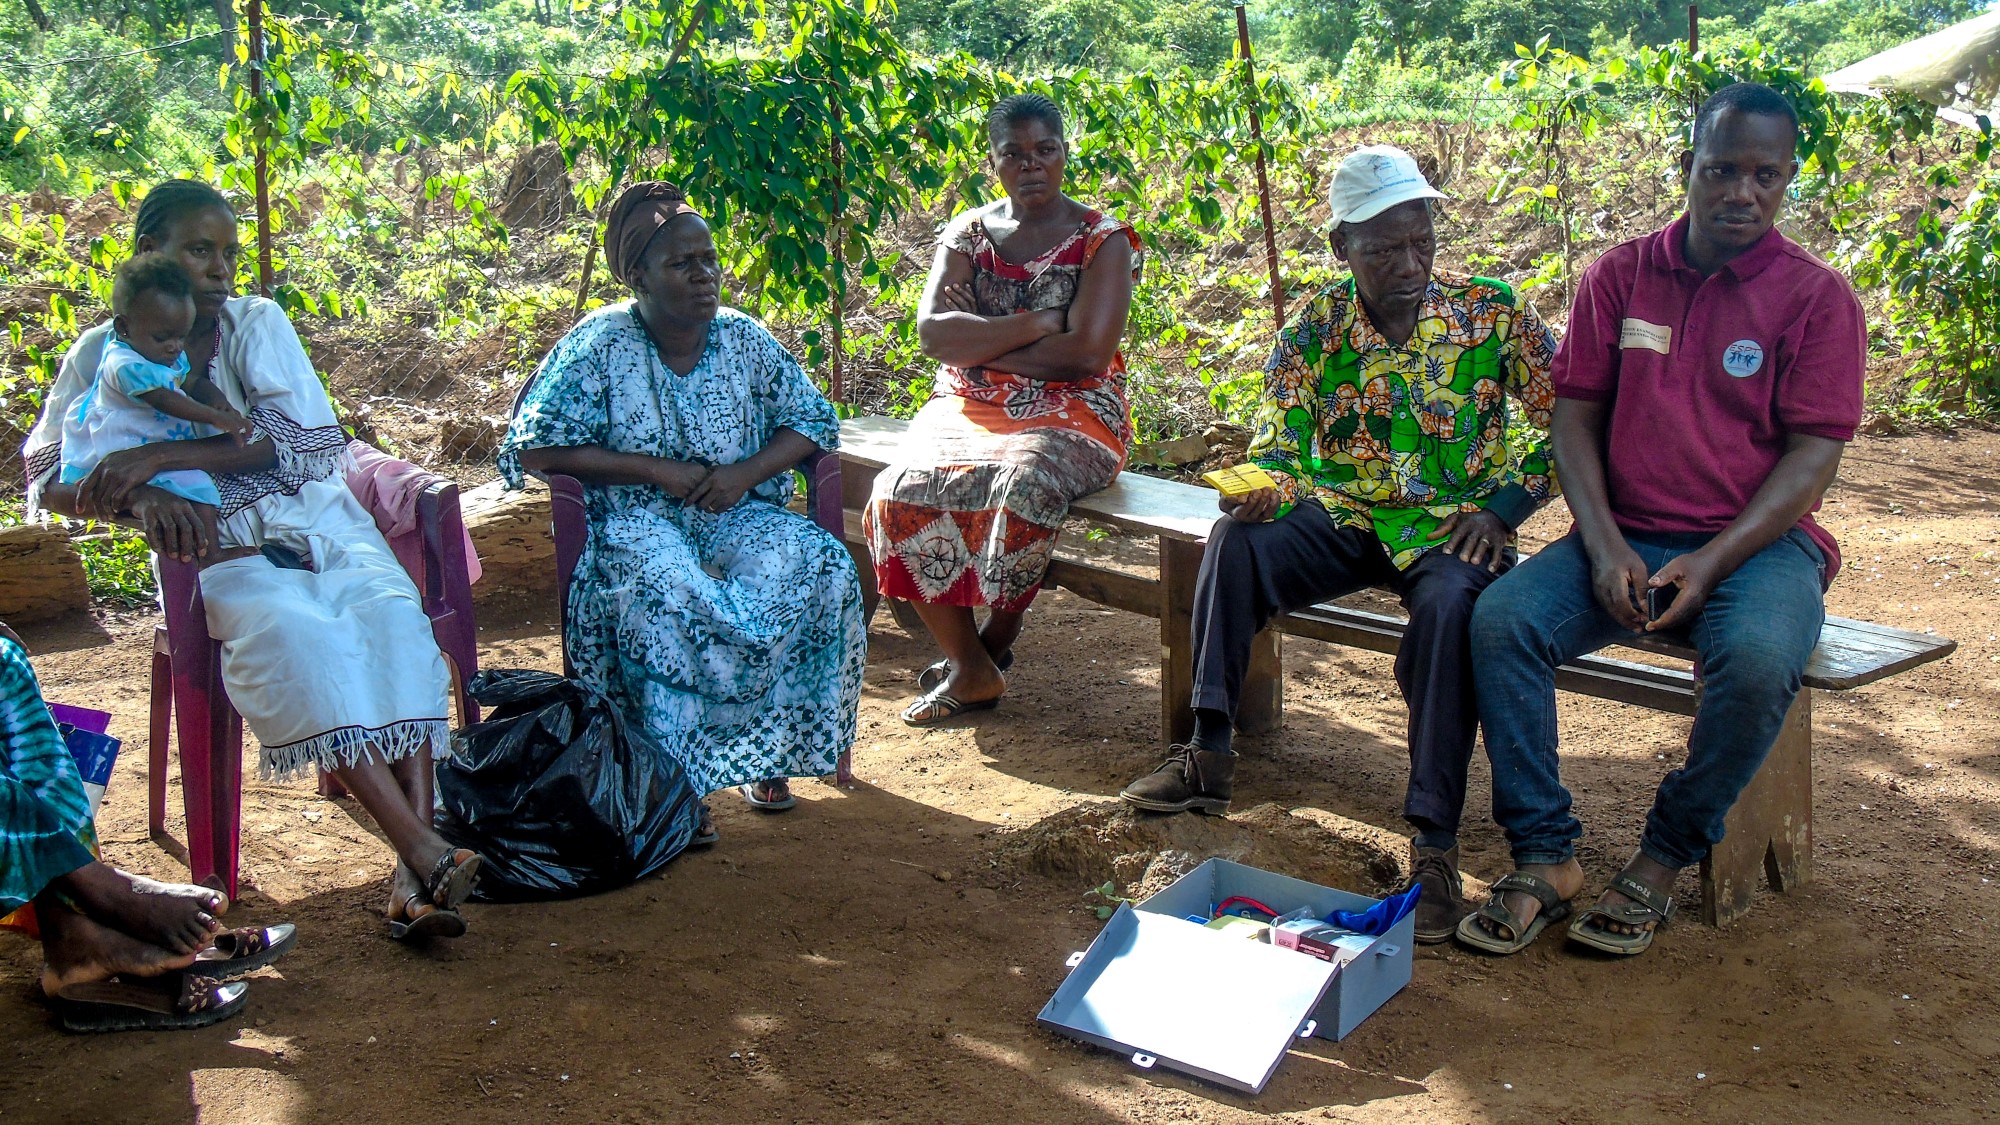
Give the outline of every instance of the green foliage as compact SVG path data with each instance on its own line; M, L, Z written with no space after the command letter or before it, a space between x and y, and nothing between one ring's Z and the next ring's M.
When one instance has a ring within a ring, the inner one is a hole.
M88 58L88 63L58 69L22 99L19 128L48 132L52 139L67 146L119 150L145 135L153 106L147 91L157 65L137 49L139 45L91 22L65 25L47 38L45 49L54 56Z
M1087 904L1091 904L1094 915L1101 921L1108 920L1115 912L1119 904L1133 902L1129 897L1118 896L1115 882L1107 881L1101 885L1085 892L1083 897Z
M82 533L74 540L93 598L130 608L151 604L156 596L150 548L142 535L120 526L87 522L82 527Z
M1841 150L1848 112L1799 61L1776 54L1761 44L1751 43L1736 51L1722 52L1705 49L1690 53L1682 44L1640 51L1634 62L1637 74L1643 79L1656 121L1670 123L1685 145L1691 137L1694 111L1701 101L1725 86L1743 81L1768 85L1789 100L1800 118L1799 159L1807 176L1836 176L1840 169Z
M1859 283L1886 287L1891 328L1900 346L1916 356L1917 381L1910 389L1918 398L1933 397L1945 411L1960 413L1975 399L1988 408L2000 403L2000 172L1988 168L1994 149L1994 125L1982 117L1977 141L1957 157L1931 165L1924 177L1931 194L1906 231L1902 215L1887 215L1873 223L1850 257ZM1969 179L1973 181L1961 203L1951 198Z

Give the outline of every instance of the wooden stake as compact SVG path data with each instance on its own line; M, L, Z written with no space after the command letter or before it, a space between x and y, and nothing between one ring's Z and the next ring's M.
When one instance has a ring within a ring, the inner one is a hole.
M1699 15L1698 4L1690 3L1688 7L1688 51L1691 61L1694 54L1699 51ZM1698 89L1690 89L1690 145L1692 145L1692 132L1694 117L1698 112L1702 96Z
M832 104L831 149L834 171L833 180L834 192L832 234L831 337L830 348L831 366L828 398L836 403L845 401L843 361L844 309L844 154L841 136L844 126L844 111L836 99Z
M581 316L589 291L601 239L600 232L622 186L626 168L621 168L602 198L594 220L576 296L573 307L573 319ZM679 38L662 69L663 73L672 69L682 57L690 45L696 29L705 21L709 7L709 0L701 0L690 23ZM653 106L650 95L641 111L641 116L652 113ZM685 190L687 185L680 185Z
M1257 178L1267 260L1270 275L1271 297L1277 328L1281 329L1285 326L1284 293L1275 238L1275 229L1263 145L1258 94L1245 5L1239 0L1234 7L1239 48L1244 62L1244 77L1254 149L1254 165Z
M260 121L253 134L253 164L260 295L269 298L274 282L268 177L267 127ZM261 109L263 101L263 79L266 57L263 30L263 0L248 0L247 13L251 101Z

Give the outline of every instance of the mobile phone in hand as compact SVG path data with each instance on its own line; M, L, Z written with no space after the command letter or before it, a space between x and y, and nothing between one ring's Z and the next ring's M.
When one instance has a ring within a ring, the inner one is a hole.
M1645 596L1647 616L1649 620L1656 621L1663 616L1675 599L1679 591L1679 586L1670 584L1665 586L1647 588Z

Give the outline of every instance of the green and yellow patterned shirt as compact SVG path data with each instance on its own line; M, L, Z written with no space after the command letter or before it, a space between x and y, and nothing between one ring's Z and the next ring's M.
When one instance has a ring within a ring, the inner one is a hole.
M1503 282L1435 272L1410 340L1401 347L1389 343L1370 323L1349 276L1325 289L1283 329L1266 371L1265 395L1247 457L1270 473L1280 487L1281 515L1303 500L1317 500L1341 525L1373 529L1400 570L1443 541L1430 538L1443 519L1455 512L1487 508L1513 529L1558 492L1546 436L1555 402L1550 374L1556 340L1528 302ZM1538 436L1523 449L1509 443L1508 397L1518 402Z

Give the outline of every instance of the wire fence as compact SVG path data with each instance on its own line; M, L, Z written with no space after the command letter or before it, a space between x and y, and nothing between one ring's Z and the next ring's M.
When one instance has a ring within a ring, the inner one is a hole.
M494 456L522 382L571 322L584 253L595 234L592 216L577 205L576 176L553 145L491 147L469 125L463 142L392 144L363 130L318 145L304 166L279 173L270 194L275 299L286 305L345 422L361 438L471 486L495 478ZM1149 264L1127 349L1141 431L1162 435L1199 432L1216 420L1217 380L1256 371L1270 338L1262 235L1240 224ZM131 197L144 181L135 173L126 183L101 183L80 199L42 190L15 199L0 220L0 246L16 259L0 280L0 319L10 331L0 346L0 432L18 444L61 351L76 334L105 318L109 273L128 250ZM1343 134L1306 147L1307 167L1275 168L1277 243L1291 284L1330 271L1315 201L1338 144L1395 135L1424 160L1434 180L1466 178L1482 147L1478 134L1502 111L1495 96L1429 94L1347 98L1320 119ZM848 399L862 412L908 411L927 389L931 370L904 330L916 281L926 266L942 212L907 215L887 235L898 254L891 294L856 283L844 308ZM198 91L187 57L209 46L193 37L142 55L109 52L37 65L33 77L108 107L131 93L106 86L108 63L151 61L189 78L181 96L217 110L211 70ZM378 119L408 120L436 110L387 90L376 93ZM21 462L0 458L0 489L19 496ZM239 202L251 257L255 203L247 194ZM619 297L599 266L590 291L602 301ZM781 339L795 345L812 325L773 324ZM164 163L199 169L202 161L170 154ZM250 292L257 272L253 256L242 275Z

